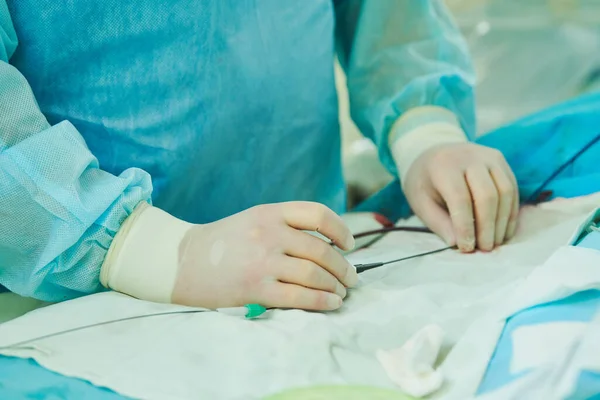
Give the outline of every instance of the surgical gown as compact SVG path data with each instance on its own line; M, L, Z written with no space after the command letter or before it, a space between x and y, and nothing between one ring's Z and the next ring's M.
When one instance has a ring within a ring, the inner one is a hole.
M51 0L0 0L0 283L16 293L48 301L61 301L101 290L99 268L120 225L140 202L147 201L182 219L195 223L211 222L261 203L295 200L320 201L339 213L345 211L345 190L341 167L337 101L333 69L336 48L347 72L353 116L360 129L378 144L384 163L394 171L387 144L389 128L404 111L422 105L437 105L455 112L468 134L473 131L472 73L464 45L440 0L310 0L145 0L61 1Z

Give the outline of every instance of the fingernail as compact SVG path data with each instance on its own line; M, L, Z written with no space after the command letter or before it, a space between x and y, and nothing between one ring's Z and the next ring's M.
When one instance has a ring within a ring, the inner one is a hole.
M481 248L485 251L489 251L493 250L494 246L494 230L487 230L489 231L484 231L483 238L481 245Z
M348 269L347 267L347 272L343 281L347 286L348 287L352 287L358 283L358 275L354 266L349 264Z
M338 296L333 294L329 294L327 298L327 305L328 309L333 310L338 309L342 304L342 298Z
M475 246L475 239L473 238L468 238L461 241L461 243L459 245L460 250L464 251L465 252L471 252L474 250Z
M343 299L346 297L347 293L346 289L345 288L341 283L338 283L336 284L335 293Z
M353 236L351 234L347 236L347 237L344 244L347 251L353 250L355 246L355 240Z

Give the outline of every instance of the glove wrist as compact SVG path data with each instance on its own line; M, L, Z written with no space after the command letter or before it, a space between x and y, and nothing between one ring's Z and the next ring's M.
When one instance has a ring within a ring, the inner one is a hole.
M445 144L464 143L469 140L461 128L454 114L443 108L431 106L425 106L413 109L403 114L392 127L389 139L389 144L392 155L397 167L400 181L404 185L406 176L411 166L423 153L434 147Z
M178 272L179 264L179 248L185 234L193 225L178 219L165 212L142 202L125 221L112 242L100 272L100 280L104 287L144 300L165 303L170 303Z

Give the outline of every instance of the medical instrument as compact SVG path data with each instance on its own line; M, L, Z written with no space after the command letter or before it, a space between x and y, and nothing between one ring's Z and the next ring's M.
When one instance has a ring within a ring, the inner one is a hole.
M426 227L402 226L387 226L379 229L361 232L353 235L354 239L357 239L374 235L383 235L392 232L402 231L406 232L427 233L433 234L433 231ZM336 244L331 241L327 241L332 246ZM362 247L367 247L374 243L372 242L367 245Z
M212 311L205 309L199 309L197 310L184 310L165 312L150 314L127 317L114 320L111 320L83 326L49 334L15 343L10 345L0 346L0 350L19 348L22 346L38 341L55 337L96 327L122 322L140 319L170 315L185 314L194 314Z
M558 168L524 201L524 204L536 204L544 200L539 199L543 193L546 186L550 183L562 172L570 165L586 152L594 145L600 140L600 132L595 137L578 151L564 163Z
M428 255L442 252L451 249L455 249L457 246L449 246L430 251L383 262L379 262L354 265L358 273L390 264L408 260ZM425 233L434 234L430 229L425 227L405 226L393 226L374 230L362 232L354 235L355 240L356 239L372 235L385 234L390 232L401 231L408 232Z
M204 309L188 310L184 310L165 312L150 314L134 316L92 324L53 333L5 346L0 346L0 350L15 348L20 347L34 342L88 329L101 326L122 322L146 318L183 314L195 314L214 311L227 315L244 317L247 319L256 319L267 311L266 307L256 304L248 304L242 307L221 308L214 310Z
M254 319L264 314L267 310L265 307L258 304L246 304L245 306L241 307L218 308L216 311L227 315L243 317L247 319Z
M374 230L361 232L354 235L355 240L356 239L372 235L383 234L395 231L400 231L422 233L434 233L430 229L426 227L404 226L389 226L391 227L386 227Z
M417 258L424 256L439 253L448 250L458 248L455 246L450 246L441 248L426 252L404 257L388 261L363 264L359 264L355 265L357 273L361 273L371 269L377 268L383 266L390 264Z

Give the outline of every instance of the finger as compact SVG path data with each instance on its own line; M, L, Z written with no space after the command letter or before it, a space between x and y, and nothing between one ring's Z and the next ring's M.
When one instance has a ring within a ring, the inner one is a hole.
M311 261L292 257L282 256L279 262L279 267L275 275L280 282L299 285L308 288L326 291L336 294L342 298L345 298L347 293L346 288L330 273Z
M499 202L497 189L487 167L483 166L480 166L467 169L466 177L473 201L477 241L477 247L482 250L487 251L491 251L494 247L495 224L498 211L498 204Z
M520 208L519 195L517 194L515 198L514 197L512 203L511 212L507 228L506 240L512 239L515 235L517 230L519 213Z
M433 199L428 196L422 196L422 198L417 201L413 207L413 210L417 216L421 219L424 224L430 228L433 232L439 236L446 242L448 246L452 246L457 245L451 218L447 211Z
M514 201L513 200L513 205L510 216L508 225L507 230L506 240L510 240L511 239L515 236L518 225L519 207L519 201L518 199Z
M284 233L286 236L283 241L285 243L283 251L289 256L310 261L311 261L327 271L347 287L353 287L358 281L358 276L355 267L348 262L344 257L331 246L322 240L307 233L293 229L289 229Z
M460 250L464 252L470 252L474 250L475 244L475 228L473 214L473 208L471 195L463 174L457 173L452 176L445 174L434 175L432 182L442 197L447 206L455 233L457 245Z
M513 182L503 169L495 167L490 169L490 174L496 187L498 195L498 204L495 229L494 241L495 245L501 245L505 240L507 233L507 229L513 206L515 194L515 188Z
M265 286L261 293L259 300L259 304L263 304L268 307L283 308L293 308L318 311L328 311L338 309L342 304L342 299L340 296L324 291L307 288L289 283L274 282Z
M354 239L349 229L341 218L335 213L327 207L319 203L305 202L289 202L283 204L283 217L286 223L291 227L301 230L305 230L318 232L331 240L340 248L344 250L349 250L353 249L355 244Z
M514 191L512 202L511 212L508 223L506 239L511 239L515 235L518 222L519 213L520 205L520 199L518 187L518 183L514 174L510 167L506 163L507 172L513 183Z
M499 165L500 167L505 173L512 183L514 191L513 197L511 205L511 212L509 218L505 240L511 239L515 234L517 226L520 206L520 199L519 195L518 182L511 168L505 158L502 155Z

